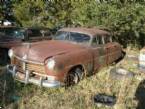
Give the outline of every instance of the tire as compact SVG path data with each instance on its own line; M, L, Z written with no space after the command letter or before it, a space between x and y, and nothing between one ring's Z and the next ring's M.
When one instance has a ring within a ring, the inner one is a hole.
M68 74L65 81L65 85L66 87L74 85L78 83L79 83L80 80L83 79L84 75L84 73L82 69L78 67L77 67L73 69L68 73Z

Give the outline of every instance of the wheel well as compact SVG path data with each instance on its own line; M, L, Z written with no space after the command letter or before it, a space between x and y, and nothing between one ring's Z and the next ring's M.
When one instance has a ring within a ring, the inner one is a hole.
M69 72L75 69L76 68L80 68L83 72L85 70L83 66L84 65L75 65L77 66L72 66L74 67L70 68Z

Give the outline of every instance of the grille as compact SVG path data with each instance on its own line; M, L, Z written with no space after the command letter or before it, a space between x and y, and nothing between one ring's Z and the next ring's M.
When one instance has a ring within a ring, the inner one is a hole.
M15 57L14 57L12 61L12 64L15 65L16 65L18 71L24 73L24 68L25 66L25 70L29 70L30 71L39 73L44 74L45 74L45 69L43 65L31 63L29 62L25 62Z

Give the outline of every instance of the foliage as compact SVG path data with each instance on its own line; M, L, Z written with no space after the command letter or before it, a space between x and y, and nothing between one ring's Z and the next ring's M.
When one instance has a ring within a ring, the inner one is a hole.
M16 17L18 21L20 21L23 26L28 26L40 24L41 26L41 15L42 17L41 13L42 15L43 5L44 3L42 1L38 1L30 0L32 1L28 0L23 0L23 1L15 3L14 5L14 9L15 17Z
M118 37L114 37L118 40L127 44L129 40L132 43L137 43L141 42L141 44L145 44L144 43L142 39L144 39L145 23L144 16L145 18L145 4L144 0L113 0L88 0L90 1L85 0L81 0L78 2L71 0L60 0L45 1L33 0L22 0L20 1L15 3L14 6L14 11L16 19L24 26L48 26L46 27L52 28L60 26L87 26L85 27L99 26L107 28L114 33L115 33L115 36L120 36ZM127 41L126 43L126 39L128 39Z
M0 20L4 20L2 19L13 21L14 19L13 12L12 8L13 8L12 4L16 2L15 0L1 0L0 3Z

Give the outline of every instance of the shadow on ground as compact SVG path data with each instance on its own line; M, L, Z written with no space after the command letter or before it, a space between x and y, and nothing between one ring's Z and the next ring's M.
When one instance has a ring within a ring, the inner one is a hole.
M141 84L139 84L135 94L135 96L138 101L138 105L136 109L145 109L145 80L144 80L139 83Z
M126 54L126 52L124 51L122 51L122 56L118 59L115 61L115 64L119 63L121 61L125 58Z

